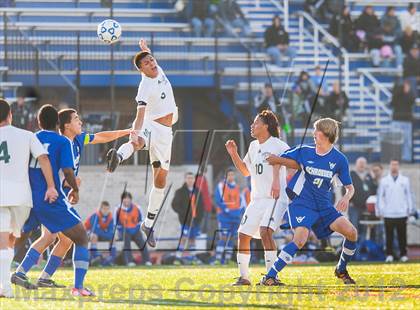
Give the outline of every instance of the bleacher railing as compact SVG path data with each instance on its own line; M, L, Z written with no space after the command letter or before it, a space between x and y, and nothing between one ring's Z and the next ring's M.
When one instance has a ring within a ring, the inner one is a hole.
M340 71L342 68L343 76L343 88L345 92L349 92L350 78L349 55L347 51L343 48L336 38L326 31L322 25L321 25L307 13L303 11L298 12L299 20L299 48L303 50L303 45L306 32L313 37L315 49L314 50L314 55L315 63L317 64L319 60L320 51L321 51L329 55L330 58L339 66L341 66ZM325 47L325 43L326 44L332 45L339 54L338 56L334 55L330 50ZM308 29L312 29L312 33L308 33ZM340 59L340 54L343 59Z

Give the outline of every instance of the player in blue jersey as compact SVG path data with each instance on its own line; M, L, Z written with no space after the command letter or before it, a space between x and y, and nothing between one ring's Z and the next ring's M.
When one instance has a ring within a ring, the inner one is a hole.
M71 291L73 296L90 296L94 295L91 291L83 287L84 279L89 265L88 238L86 231L80 218L76 212L72 209L71 204L77 203L79 199L78 188L74 173L74 160L72 154L72 146L70 141L66 138L58 134L57 130L58 120L58 112L52 105L44 105L40 110L38 114L38 122L41 130L35 134L47 151L52 166L55 186L57 188L59 195L58 199L52 204L44 201L45 190L47 185L44 177L36 159L31 159L29 167L29 173L32 192L33 206L29 220L41 223L45 229L43 229L43 235L47 229L49 233L56 233L61 232L75 244L73 256L73 262L75 271L74 278L74 286ZM28 265L32 265L37 262L41 253L36 250L36 243L41 241L37 240L30 248L22 264L18 267L17 272L12 275L12 283L18 284L28 288L36 288L27 285L28 280L24 272ZM67 196L64 192L59 175L61 170L67 183L71 188Z
M63 136L72 146L72 152L74 163L73 169L76 176L77 185L80 186L81 182L80 178L77 176L79 171L81 155L85 145L92 144L107 143L129 134L130 130L105 131L94 134L88 134L82 131L82 123L76 110L72 109L65 109L58 112L60 132ZM54 247L42 272L37 282L37 287L54 287L59 288L64 286L57 283L50 278L61 264L63 258L71 247L73 243L71 239L67 238L65 234L61 233L56 234L48 231L48 229L44 229L42 236L37 240L35 249L39 253L43 253L48 246L50 246L58 236L59 240ZM18 269L22 274L28 272L32 266L37 262L32 260L26 264L27 257L26 255ZM27 234L40 224L33 218L25 224L24 231ZM67 182L63 181L62 187L65 194L68 195L71 188ZM72 212L77 214L77 211L71 207ZM25 263L26 269L21 268ZM25 287L31 286L28 283Z
M261 281L260 284L270 286L284 284L277 280L276 276L287 264L291 263L296 252L304 246L312 230L319 239L325 238L331 235L334 231L341 234L345 237L340 259L335 270L335 275L346 284L356 284L347 271L347 264L355 253L357 237L357 229L341 213L348 209L349 201L355 192L350 175L348 161L344 154L337 150L334 146L339 134L339 123L331 118L318 119L314 124L314 146L303 145L286 151L279 157L271 154L267 159L271 165L281 165L298 170L288 185L287 193L291 201L289 208L289 220L291 228L295 230L293 241L286 245L279 255L277 261ZM332 187L336 175L347 191L335 208L332 203Z

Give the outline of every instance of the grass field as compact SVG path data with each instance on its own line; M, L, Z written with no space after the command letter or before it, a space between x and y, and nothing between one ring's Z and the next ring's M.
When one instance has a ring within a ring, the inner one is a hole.
M281 279L288 286L280 287L262 287L254 285L250 287L233 287L229 286L237 275L237 270L234 266L228 267L186 267L172 266L168 267L108 268L91 268L87 276L87 286L95 291L97 295L95 298L75 299L69 295L69 289L40 289L36 291L27 291L17 288L15 300L0 299L0 309L117 309L151 309L155 308L166 309L217 309L222 307L247 309L260 308L325 308L358 309L362 308L411 309L420 309L420 262L401 264L353 264L348 271L358 283L356 286L345 286L333 277L334 266L330 264L313 266L291 266L282 272ZM72 285L72 269L62 269L57 272L55 279L60 283ZM255 285L264 271L263 266L252 266L252 279ZM34 270L29 276L35 277L38 272Z

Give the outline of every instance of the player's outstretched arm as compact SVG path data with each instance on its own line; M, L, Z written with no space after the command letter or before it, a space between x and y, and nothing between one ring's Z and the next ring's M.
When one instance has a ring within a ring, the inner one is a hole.
M139 42L139 46L141 50L141 51L145 51L146 52L151 53L151 51L147 44L146 40L142 38L141 38Z
M68 198L71 204L75 204L78 202L79 198L79 190L74 172L72 168L66 168L62 170L64 175L66 183L71 187L71 191L69 193Z
M291 169L301 169L300 165L295 160L287 158L281 157L276 156L271 154L266 158L267 162L271 165L279 165L284 166Z
M54 202L57 198L58 197L58 193L55 187L51 164L48 155L44 154L40 155L37 159L40 165L43 174L46 180L47 184L47 190L45 194L45 198L44 199L49 201L49 203L50 203Z
M234 140L228 140L225 145L226 148L236 168L240 171L243 176L249 176L250 174L246 166L246 165L240 157L237 151L237 146Z
M126 136L130 134L131 129L125 129L125 130L105 131L99 132L95 134L94 133L94 138L92 142L89 144L98 144L111 142L120 138Z

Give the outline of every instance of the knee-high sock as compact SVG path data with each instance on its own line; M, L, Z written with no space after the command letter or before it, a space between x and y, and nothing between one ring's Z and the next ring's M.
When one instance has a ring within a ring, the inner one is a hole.
M238 252L237 255L237 261L240 274L241 277L249 280L249 264L251 255Z
M75 245L74 248L73 254L74 276L74 287L79 289L83 288L83 282L89 266L89 253L87 248L82 246Z
M40 277L40 278L45 279L49 279L56 271L61 264L63 258L55 255L51 255L51 253Z
M8 293L11 289L10 275L11 269L11 263L13 259L13 250L9 248L5 249L1 249L0 252L0 285L3 290L3 293Z
M231 262L233 251L233 242L231 238L228 243L225 250L225 262L229 263L230 260Z
M40 254L38 251L31 247L26 254L23 260L19 266L18 267L16 271L19 274L26 274L33 266L37 264L38 260L39 260Z
M122 160L127 160L134 152L134 148L131 142L127 142L120 146L117 152L120 156L121 156Z
M265 264L267 272L270 270L277 258L277 252L276 250L272 250L270 251L266 251L264 252L265 260Z
M286 245L280 253L277 259L267 274L268 277L272 277L273 278L277 276L278 272L279 272L288 264L292 262L294 256L298 250L297 246L294 242L290 242L290 243Z
M225 246L225 241L221 239L219 239L216 246L216 260L223 263L222 257L223 259L223 254Z
M337 268L339 272L343 272L346 270L347 264L351 259L354 256L356 248L356 242L350 241L346 239L345 239L343 243L342 252L339 261L337 265Z
M149 201L147 213L147 216L145 220L145 226L149 228L151 228L152 227L155 220L156 215L161 207L164 197L165 193L165 189L163 188L157 188L153 186L150 193L149 197Z

